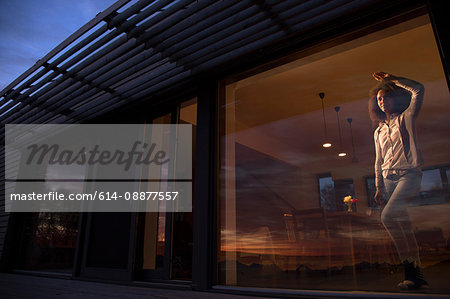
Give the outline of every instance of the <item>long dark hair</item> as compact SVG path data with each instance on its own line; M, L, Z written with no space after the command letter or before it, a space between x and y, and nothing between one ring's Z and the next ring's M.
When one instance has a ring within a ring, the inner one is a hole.
M369 114L372 121L373 130L378 127L379 123L386 120L386 114L379 108L377 98L377 93L381 90L390 95L394 100L394 109L396 113L401 113L410 105L411 96L409 92L402 88L397 86L391 82L386 82L384 81L370 91L370 98L368 104Z

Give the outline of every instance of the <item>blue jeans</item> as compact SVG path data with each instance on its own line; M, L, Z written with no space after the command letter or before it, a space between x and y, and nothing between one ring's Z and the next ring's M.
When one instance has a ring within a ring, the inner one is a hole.
M381 221L385 227L396 247L399 257L402 262L406 260L410 262L416 261L420 266L419 251L408 213L407 208L411 200L419 194L421 182L422 174L421 170L413 169L415 170L403 171L398 174L391 174L384 178L384 185L387 201L387 203L381 214Z

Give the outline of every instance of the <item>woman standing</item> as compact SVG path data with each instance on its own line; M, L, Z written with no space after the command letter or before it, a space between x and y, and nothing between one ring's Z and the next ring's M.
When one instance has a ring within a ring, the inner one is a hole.
M383 72L377 72L372 75L380 84L374 91L369 103L369 112L373 123L376 128L374 132L374 139L376 156L375 163L376 188L375 201L381 206L385 205L381 215L381 220L394 243L405 270L405 280L399 283L398 287L404 290L418 289L428 286L422 273L417 242L411 224L407 210L409 202L419 194L422 175L421 167L423 163L421 154L417 146L415 127L415 122L421 107L424 95L424 86L418 82L408 79L399 77Z

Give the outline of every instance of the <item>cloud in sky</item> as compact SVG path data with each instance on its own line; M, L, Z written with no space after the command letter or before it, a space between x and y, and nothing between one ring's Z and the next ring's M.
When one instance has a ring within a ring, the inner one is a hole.
M70 35L92 19L100 12L112 5L116 0L37 0L0 0L0 90L13 81Z

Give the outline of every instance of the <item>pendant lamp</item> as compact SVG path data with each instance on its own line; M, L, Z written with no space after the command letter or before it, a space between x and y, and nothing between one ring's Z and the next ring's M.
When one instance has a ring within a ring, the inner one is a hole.
M332 146L332 145L329 139L328 140L327 131L326 120L325 116L324 107L324 100L325 94L324 92L320 92L319 94L320 100L321 98L323 116L324 128L324 141L322 145L324 148L328 148Z
M345 157L347 155L345 151L343 151L342 138L340 123L339 113L340 109L340 106L335 106L334 108L336 112L338 125L339 135L339 151L338 156L341 157Z

